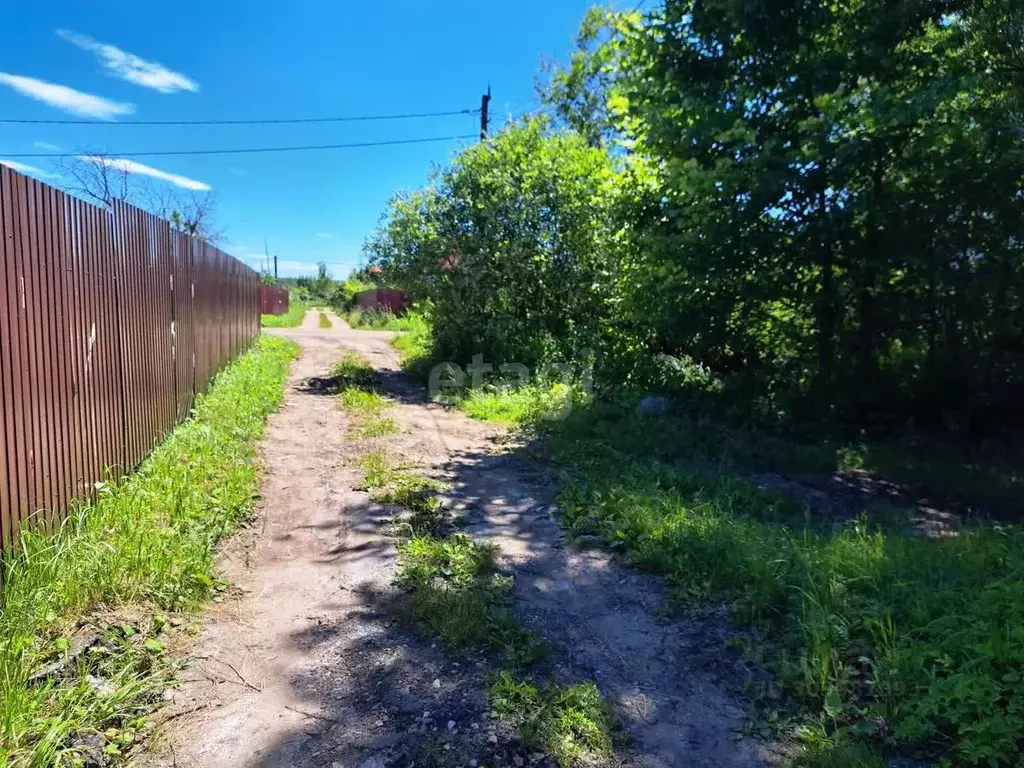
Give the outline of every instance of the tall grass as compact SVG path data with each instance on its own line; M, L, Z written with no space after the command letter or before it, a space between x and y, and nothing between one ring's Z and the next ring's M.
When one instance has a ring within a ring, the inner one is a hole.
M413 309L402 315L396 315L388 310L355 308L347 314L347 319L350 325L354 328L370 330L384 330L400 332L413 332L419 329L425 322L424 317Z
M812 715L796 733L810 748L804 762L823 765L881 765L892 756L939 759L958 764L1013 765L1024 749L1024 531L1015 526L969 525L954 537L929 539L913 533L907 524L909 513L844 521L810 518L793 501L757 490L733 470L762 448L720 431L722 444L707 444L708 435L695 425L690 435L660 438L658 419L623 416L610 425L608 414L597 412L556 424L548 445L572 482L563 497L566 524L576 533L597 534L623 550L638 566L666 575L681 600L697 605L726 601L737 621L758 630L747 651L772 671L784 694L781 701L773 684L757 691L767 712L804 710ZM728 455L730 445L740 457Z
M289 307L287 313L283 315L261 315L261 326L264 328L285 328L301 326L305 316L306 311L310 308L306 303L298 300L293 297L290 300Z
M131 630L107 635L102 654L91 654L62 673L34 684L28 681L35 670L64 653L79 619L97 609L110 610L130 606L146 615L198 607L215 587L214 547L221 537L250 514L258 492L258 470L253 458L267 415L278 407L296 346L288 341L262 336L250 351L220 373L208 394L198 397L193 419L179 426L138 468L119 484L105 486L95 501L78 506L53 536L22 531L18 553L6 566L0 622L0 763L15 765L49 766L73 762L75 736L97 731L120 731L146 711L167 670L154 663L163 647L151 637L145 644L128 642ZM88 676L102 676L114 688L97 687ZM156 632L163 625L159 617L146 623Z

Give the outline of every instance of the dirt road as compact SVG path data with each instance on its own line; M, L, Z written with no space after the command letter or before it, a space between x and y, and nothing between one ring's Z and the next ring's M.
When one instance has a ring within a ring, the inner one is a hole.
M425 401L420 388L400 374L389 333L354 331L332 314L333 328L321 330L311 312L300 329L277 331L301 344L282 410L271 418L263 448L264 480L256 525L227 544L222 563L232 587L211 614L193 652L194 661L164 712L158 753L139 764L187 766L315 766L361 768L418 765L549 765L547 758L520 743L516 733L488 717L483 661L456 657L413 634L392 618L394 542L386 533L388 514L357 489L362 474L351 460L375 443L401 454L421 472L447 481L449 506L465 517L470 534L496 543L516 576L517 619L553 643L555 676L566 681L592 679L613 705L625 732L615 765L655 768L762 765L770 756L758 743L735 736L744 711L725 690L722 661L724 620L668 621L661 617L664 592L659 582L617 566L608 555L569 548L550 516L552 492L526 460L503 448L500 430ZM370 441L347 438L346 416L335 400L305 386L310 377L325 376L344 348L356 350L380 371L402 434Z

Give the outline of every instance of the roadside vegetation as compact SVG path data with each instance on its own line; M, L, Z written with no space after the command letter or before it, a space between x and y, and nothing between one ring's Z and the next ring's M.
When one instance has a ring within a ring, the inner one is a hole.
M552 418L550 386L494 387L456 392L452 402L473 417L529 428L564 482L562 522L574 536L603 541L639 567L666 576L680 607L696 611L726 603L735 622L752 630L739 645L752 664L772 673L772 681L753 685L745 692L759 706L758 728L803 747L797 765L885 766L888 757L941 758L960 764L1012 764L1021 747L1021 723L1007 713L1024 702L1013 671L1024 664L1024 636L1014 628L1024 617L1024 532L1015 524L968 519L930 538L913 524L916 511L879 500L854 516L813 514L793 498L755 487L750 477L765 472L794 476L863 467L871 459L865 448L826 442L802 443L752 426L742 427L676 406L665 414L643 415L630 405L578 400ZM991 489L991 501L1008 499L1006 487ZM942 463L926 465L930 472L942 473Z
M332 327L332 323L328 316L327 316L325 312L321 311L319 313L318 322L319 328L324 329L328 329Z
M687 611L727 604L736 622L752 630L743 650L774 679L749 691L773 733L803 744L805 764L882 766L893 757L969 765L1015 765L1024 751L1024 570L1024 540L1018 524L1024 493L1021 399L1024 395L1024 267L1018 230L1023 208L1022 80L1013 77L1024 21L1020 5L1004 0L981 4L810 4L778 18L729 0L701 4L668 0L643 13L588 13L570 64L549 70L540 91L553 117L522 118L458 154L421 189L395 197L365 252L380 281L408 292L427 327L398 337L410 371L423 377L433 363L521 364L531 373L524 387L490 373L480 388L446 389L444 396L474 417L527 426L564 479L564 522L574 533L600 538L642 567L664 575ZM786 486L809 479L905 485L894 495L872 492L852 509L806 506ZM919 498L957 513L931 537L913 522Z
M179 426L133 473L98 490L96 500L76 507L59 529L48 534L21 530L18 555L7 560L3 583L3 608L0 614L0 763L18 766L83 765L99 755L116 762L147 727L147 717L175 672L175 662L166 656L164 635L184 621L178 614L196 609L222 587L214 565L214 548L221 537L248 518L258 495L258 469L253 458L267 416L278 407L296 346L289 341L262 336L251 350L221 372L208 393L197 398L193 419Z
M264 328L288 328L301 326L306 312L311 307L293 294L292 295L289 302L289 308L286 314L282 315L261 315L261 326Z

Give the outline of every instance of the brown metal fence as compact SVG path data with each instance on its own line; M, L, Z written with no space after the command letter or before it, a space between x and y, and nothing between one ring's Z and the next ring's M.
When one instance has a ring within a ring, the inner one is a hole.
M265 285L261 285L260 290L260 297L261 313L267 315L282 315L287 314L289 307L289 293L288 288Z
M204 390L220 367L243 350L259 332L259 278L256 272L210 245L171 229L169 223L131 206L118 203L110 213L0 165L0 545L5 550L13 545L20 525L46 526L63 517L71 499L89 496L95 484L138 464L158 441L190 413L195 394Z

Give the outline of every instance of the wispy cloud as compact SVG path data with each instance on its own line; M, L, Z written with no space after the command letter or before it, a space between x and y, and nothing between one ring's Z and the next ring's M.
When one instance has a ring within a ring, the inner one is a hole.
M54 144L44 141L36 141L33 145L37 148L48 151L53 151L55 152L60 150L60 147Z
M172 93L183 90L199 92L199 85L183 74L171 70L159 63L146 60L112 45L98 42L89 36L68 30L60 29L55 32L61 37L79 47L94 54L100 62L114 77L165 93Z
M11 160L0 158L0 165L4 165L12 169L21 173L36 176L42 178L52 178L56 175L51 173L30 165Z
M182 188L195 191L208 191L212 189L208 184L179 175L163 171L128 159L98 156L83 155L79 158L101 164L114 169L136 174L148 176L168 182Z
M69 87L32 78L0 72L0 84L5 85L24 95L78 116L108 120L120 115L131 114L135 109L133 104L110 101L101 97L78 91Z
M333 234L328 232L317 232L315 237L322 238L333 238Z

